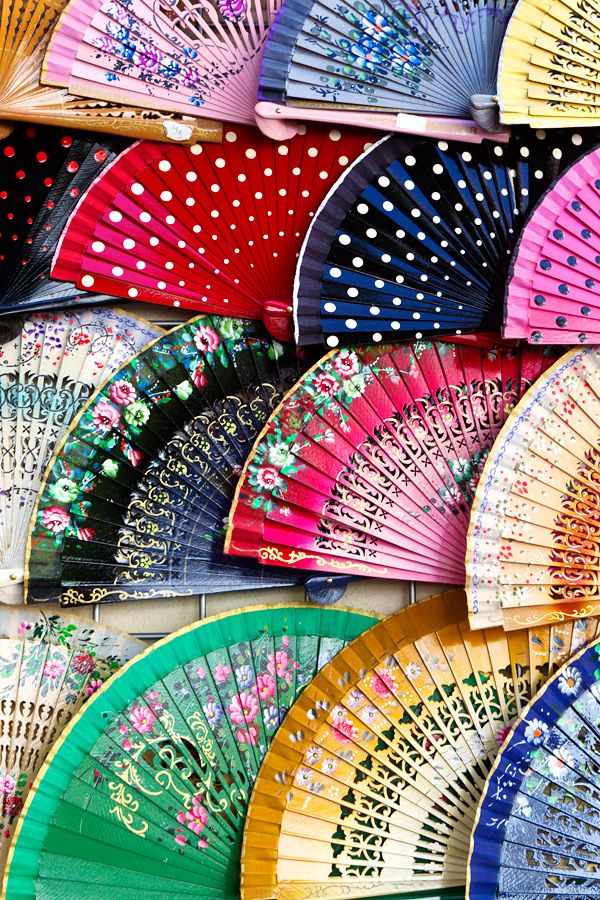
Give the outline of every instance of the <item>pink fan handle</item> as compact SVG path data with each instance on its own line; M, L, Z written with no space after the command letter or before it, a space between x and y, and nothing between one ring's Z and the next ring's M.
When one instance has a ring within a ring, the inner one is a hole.
M332 125L347 125L371 128L388 132L399 132L446 140L460 140L472 143L480 143L485 139L506 143L511 135L509 129L493 134L481 129L473 120L438 117L429 117L404 114L361 112L315 108L289 107L279 104L262 101L255 105L255 116L257 125L264 134L276 140L287 140L297 133L296 121L326 122Z

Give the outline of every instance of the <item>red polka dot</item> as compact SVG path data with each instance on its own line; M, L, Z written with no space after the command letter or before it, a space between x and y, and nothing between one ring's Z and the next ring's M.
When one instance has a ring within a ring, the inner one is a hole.
M73 173L77 171L79 167L79 163L73 160L68 162L66 167L69 172Z
M24 179L26 174L24 170L18 170L16 173L16 177L21 180Z
M52 201L48 201L46 205L49 210L54 209L55 205L56 204Z
M71 188L70 193L71 196L73 197L77 197L79 194L79 189L77 188Z
M52 186L53 182L53 179L49 177L48 177L44 179L44 185L48 187Z
M61 140L61 143L63 147L68 148L72 146L73 142L73 138L68 135L64 135Z
M47 161L47 153L41 151L36 154L36 158L38 162L43 163Z
M6 191L0 191L0 199L6 199L7 197L8 196Z
M107 156L107 155L106 151L102 150L98 150L94 155L95 160L100 163L104 162L106 160Z
M7 216L8 219L10 220L14 219L14 213L8 213Z

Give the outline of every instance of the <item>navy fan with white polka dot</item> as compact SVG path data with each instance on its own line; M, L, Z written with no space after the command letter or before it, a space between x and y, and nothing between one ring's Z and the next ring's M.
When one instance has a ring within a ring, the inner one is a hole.
M479 145L392 136L384 138L355 162L333 187L315 217L303 245L296 276L294 306L296 337L300 344L322 343L331 348L346 343L389 341L500 328L503 299L513 251L531 208L562 171L597 142L592 133L564 131L555 134L524 129L516 131L507 145L486 141Z

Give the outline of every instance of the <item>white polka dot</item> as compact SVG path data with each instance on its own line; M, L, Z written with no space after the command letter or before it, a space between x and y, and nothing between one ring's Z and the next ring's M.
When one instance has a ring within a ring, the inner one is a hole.
M136 288L132 287L128 289L128 296L134 298L138 296L138 291Z
M413 181L409 180L405 180L404 185L404 186L407 190L411 191L413 190L415 186Z
M328 346L333 348L337 347L339 343L339 339L334 335L330 335L329 337L328 335L326 342Z
M123 274L123 269L119 266L115 266L111 269L112 273L115 277L121 277Z
M94 253L102 253L105 249L105 245L103 242L99 241L94 241L91 246Z
M131 190L134 195L141 195L144 191L144 186L137 182L134 182L131 186Z
M237 139L237 134L233 131L228 131L225 135L225 140L231 143L235 142Z
M226 166L226 162L224 158L220 157L218 157L215 161L215 166L220 169L222 169Z
M196 156L200 155L203 151L202 145L200 144L195 144L190 147L190 150L191 154Z
M135 245L135 241L131 238L127 238L123 240L123 245L124 249L129 250L134 249Z
M394 330L399 330L400 328L400 322L396 320L395 320L391 322L391 328Z
M278 151L279 155L286 156L289 154L289 148L285 145L281 145L278 147Z
M356 298L359 294L359 293L358 289L354 287L351 287L347 289L347 295L352 298Z
M391 201L387 200L383 202L382 206L385 211L389 212L393 211L394 207L394 205Z
M334 267L329 270L329 275L333 278L337 278L341 277L341 271L338 267Z
M375 342L380 342L382 339L382 334L378 332L374 332L372 336L372 340Z
M356 268L361 268L363 265L363 259L357 256L352 259L352 265Z
M90 275L84 275L82 278L82 285L87 288L90 287L94 286L94 277Z
M159 243L159 238L155 236L151 236L153 237L150 237L149 242L151 246L157 246Z
M341 133L339 130L335 129L329 132L329 136L331 140L336 142L340 140L341 138Z
M416 339L420 340L422 337L423 336L421 332L417 331L415 334Z
M371 239L376 238L377 236L377 230L371 227L366 230L366 236Z
M369 311L371 315L376 316L380 314L380 308L376 306L371 306Z
M327 302L324 304L324 308L325 312L330 313L334 313L336 310L336 304L331 302Z
M170 171L172 167L170 162L165 159L163 159L159 161L158 167L161 172L166 172Z
M162 281L158 281L156 287L160 290L164 290L166 287L166 282Z
M413 155L409 155L405 157L405 164L410 167L414 166L416 163L416 159Z
M345 321L345 325L348 329L352 330L356 328L357 324L356 320L350 318Z
M359 203L357 206L357 213L360 215L364 215L368 214L369 210L369 208L367 204L363 203Z
M198 176L196 172L192 171L188 171L186 174L186 180L189 182L194 182L197 180Z
M444 170L444 167L440 164L438 163L433 166L433 172L436 174L442 174Z
M143 261L139 260L136 262L136 266L138 270L144 270L146 267L146 263Z
M349 235L345 234L341 234L338 239L340 243L341 244L345 246L349 245L351 243L351 239Z
M318 150L316 147L312 147L308 149L307 154L310 158L316 158L318 155Z
M210 188L211 192L216 193L220 191L220 185L216 183L213 183Z
M390 186L390 178L384 175L382 175L378 178L378 185L385 188Z
M574 133L571 138L572 142L575 146L579 146L581 145L583 140L581 135L577 133Z
M350 159L346 156L344 155L339 157L338 161L339 165L343 167L348 165Z
M257 155L257 151L253 148L247 148L245 152L245 156L249 159L255 159Z
M167 190L165 190L160 193L160 199L165 202L167 202L171 201L173 196L171 192Z
M319 174L320 179L322 180L326 180L328 177L328 172L323 170Z
M391 257L389 254L385 253L381 255L381 261L385 263L389 263L391 261Z
M123 217L121 213L120 212L116 210L112 210L109 214L109 218L111 222L117 223L121 221Z
M143 223L148 223L150 222L152 217L151 216L148 212L144 211L140 213L139 217L140 221L145 222Z

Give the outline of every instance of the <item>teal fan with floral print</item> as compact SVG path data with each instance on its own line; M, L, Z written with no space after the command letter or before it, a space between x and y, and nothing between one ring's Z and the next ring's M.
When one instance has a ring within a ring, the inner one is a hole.
M375 622L377 617L354 611L300 605L257 607L207 619L182 630L149 649L120 673L67 729L39 775L16 838L6 886L6 897L131 900L131 896L170 899L187 896L211 900L239 897L239 860L247 803L260 763L285 713L313 675L341 649Z
M10 842L32 782L51 747L63 729L81 707L121 665L143 650L143 642L94 622L14 608L5 607L0 609L0 886L7 861Z
M271 339L261 324L240 319L200 316L167 332L126 363L95 393L75 419L49 464L33 515L26 567L26 602L60 598L63 605L246 589L302 582L299 573L278 572L244 561L229 560L222 555L226 519L238 476L254 440L278 401L303 370L295 349Z
M500 131L495 95L498 59L504 33L514 6L513 0L467 0L456 5L445 0L400 0L392 3L381 0L286 0L271 30L262 63L257 115L272 125L272 120L297 118L361 124L393 130L480 141L486 131Z

